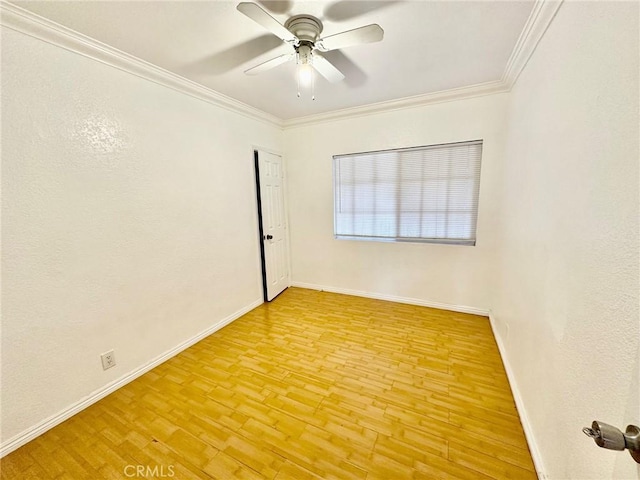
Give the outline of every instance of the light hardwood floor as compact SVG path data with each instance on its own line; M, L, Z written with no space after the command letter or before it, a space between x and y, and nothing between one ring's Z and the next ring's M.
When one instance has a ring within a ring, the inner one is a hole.
M98 479L102 478L249 479L427 479L450 478L477 479L536 479L534 469L489 322L484 317L290 287L273 302L261 306L2 459L1 479Z

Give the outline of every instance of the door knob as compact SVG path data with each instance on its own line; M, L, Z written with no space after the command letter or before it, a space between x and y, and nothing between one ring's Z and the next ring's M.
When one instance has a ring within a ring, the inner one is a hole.
M594 439L595 443L599 446L603 448L622 451L628 449L635 462L640 463L640 427L633 425L628 425L624 433L617 428L599 421L593 421L591 428L587 427L583 428L583 432L588 436Z

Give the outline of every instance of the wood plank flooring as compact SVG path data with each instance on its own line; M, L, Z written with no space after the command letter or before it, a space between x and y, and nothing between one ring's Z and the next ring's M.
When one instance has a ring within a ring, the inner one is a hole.
M2 459L0 463L2 479L109 479L144 478L206 479L443 479L536 479L534 469L499 354L487 318L420 307L290 287L273 302L261 306Z

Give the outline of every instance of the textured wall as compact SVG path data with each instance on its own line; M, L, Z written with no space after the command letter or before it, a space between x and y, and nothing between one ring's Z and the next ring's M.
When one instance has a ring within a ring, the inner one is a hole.
M229 112L97 62L4 28L2 32L2 438L3 442L138 367L261 298L261 291L252 144L280 150L281 130ZM114 348L118 366L103 372L99 354Z
M366 116L320 124L286 129L285 134L285 157L287 161L291 231L292 281L335 288L354 290L380 295L410 298L428 302L488 309L495 250L494 225L497 219L496 168L502 164L507 96L502 94ZM470 140L484 139L477 239L476 247L466 246L335 240L333 236L333 209L332 156L338 154Z
M498 280L494 313L526 410L549 479L640 478L638 467L628 454L601 450L580 431L595 418L620 427L640 422L640 403L638 391L638 353L640 332L639 299L639 253L638 46L638 3L590 2L565 2L511 93L503 183L504 187Z

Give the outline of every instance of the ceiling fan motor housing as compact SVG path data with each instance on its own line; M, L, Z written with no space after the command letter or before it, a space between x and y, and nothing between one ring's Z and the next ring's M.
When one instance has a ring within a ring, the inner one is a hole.
M320 20L310 15L297 15L292 17L285 23L285 27L295 35L299 39L299 43L295 48L298 55L297 63L304 65L311 63L311 54L314 48L315 43L323 29L322 24Z
M315 43L323 29L322 21L310 15L296 15L287 20L284 26L300 40L300 43L309 42L313 45Z

